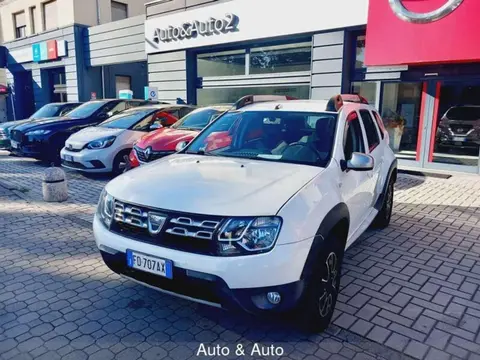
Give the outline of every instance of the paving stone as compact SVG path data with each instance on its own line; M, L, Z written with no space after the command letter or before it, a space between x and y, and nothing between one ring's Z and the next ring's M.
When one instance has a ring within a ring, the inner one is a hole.
M391 333L391 331L385 328L383 328L379 326L374 326L374 328L368 333L367 338L375 342L379 343L383 343L388 337Z
M411 341L407 346L405 350L405 354L406 354L420 360L423 359L429 348L425 345L417 341Z

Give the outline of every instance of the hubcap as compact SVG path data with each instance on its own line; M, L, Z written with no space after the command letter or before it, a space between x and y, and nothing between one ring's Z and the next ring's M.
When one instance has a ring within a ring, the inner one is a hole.
M332 311L333 303L334 296L337 291L338 264L338 260L337 255L332 251L328 256L325 262L325 275L321 278L323 291L319 298L319 312L321 317L325 317Z
M118 165L120 171L125 169L126 165L128 161L128 157L126 154L119 163L119 167Z

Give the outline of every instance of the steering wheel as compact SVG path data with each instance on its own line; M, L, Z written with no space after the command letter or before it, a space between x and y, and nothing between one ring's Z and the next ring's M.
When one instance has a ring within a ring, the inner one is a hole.
M306 148L316 155L317 157L317 159L319 159L323 157L323 154L316 149L311 142L295 142L295 143L289 144L285 149L283 152L284 153L288 150L294 147L302 147Z

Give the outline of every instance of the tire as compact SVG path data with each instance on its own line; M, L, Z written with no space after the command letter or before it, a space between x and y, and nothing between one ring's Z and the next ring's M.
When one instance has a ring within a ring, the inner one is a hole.
M387 187L384 202L381 209L377 215L372 223L372 227L379 229L383 229L389 226L391 220L391 216L393 208L394 188L394 182L391 178Z
M112 169L112 174L116 176L121 174L125 172L128 166L128 156L131 150L127 149L122 151L117 154L113 162Z
M330 324L335 307L340 287L341 266L342 266L345 244L339 237L331 234L324 242L315 268L310 279L309 279L302 299L297 310L298 314L299 324L302 329L308 332L318 333L326 330Z

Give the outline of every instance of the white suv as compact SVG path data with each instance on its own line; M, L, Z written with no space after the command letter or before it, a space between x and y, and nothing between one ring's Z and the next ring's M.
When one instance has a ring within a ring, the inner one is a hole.
M225 113L208 126L182 151L124 174L107 184L101 196L94 222L94 231L96 242L105 262L113 271L149 287L202 303L225 308L241 308L252 313L292 311L303 325L314 331L322 331L329 325L339 290L341 266L344 252L373 222L378 228L389 225L393 203L393 189L397 174L396 159L388 144L388 135L376 110L357 97L339 95L327 101L275 100L279 97L253 96L242 98L231 111Z

